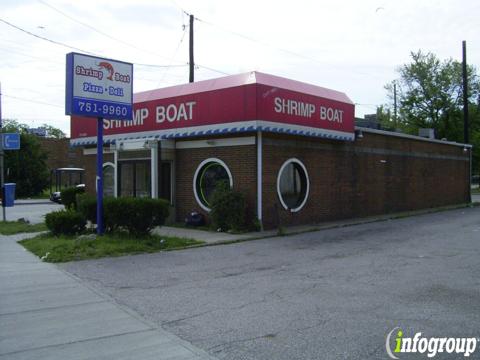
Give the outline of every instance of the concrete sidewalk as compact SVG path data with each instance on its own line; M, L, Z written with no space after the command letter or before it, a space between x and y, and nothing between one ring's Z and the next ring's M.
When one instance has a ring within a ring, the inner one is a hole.
M162 236L172 236L186 238L191 238L196 240L203 241L208 244L216 244L236 242L271 237L279 235L278 229L264 231L235 234L224 232L219 232L179 227L161 226L153 230L153 233ZM291 235L308 232L357 225L380 221L384 221L411 216L425 215L433 212L449 210L466 207L467 203L458 205L448 206L411 211L402 212L359 218L351 218L343 220L333 221L316 224L306 225L290 226L282 228L282 235ZM480 200L480 195L474 195L472 198L473 203L478 203Z
M56 266L42 262L36 257L24 249L16 241L33 235L0 236L0 359L148 359L192 360L213 359L208 354L175 336L142 319L137 315L115 303L110 299L93 291L78 280L60 270Z

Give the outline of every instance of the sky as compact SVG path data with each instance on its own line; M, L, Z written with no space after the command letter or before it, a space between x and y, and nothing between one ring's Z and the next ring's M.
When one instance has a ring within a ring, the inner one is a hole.
M69 117L65 115L65 57L68 52L88 52L100 56L134 63L134 93L188 82L188 14L194 14L195 72L195 81L255 70L345 92L356 104L356 117L375 112L376 107L389 102L384 86L398 77L398 68L409 62L411 51L432 52L440 58L461 60L463 39L467 41L467 62L480 69L480 43L475 41L480 34L480 0L373 0L297 1L159 0L0 0L0 73L2 119L15 119L34 128L46 123L61 129L69 135Z

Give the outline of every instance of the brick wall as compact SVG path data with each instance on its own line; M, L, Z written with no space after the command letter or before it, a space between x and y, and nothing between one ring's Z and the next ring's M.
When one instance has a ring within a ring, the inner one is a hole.
M41 148L47 153L47 158L46 163L49 170L62 167L81 167L80 165L82 161L82 149L70 147L68 138L60 139L46 138L38 137Z
M207 215L196 202L193 189L193 180L196 169L203 160L213 157L217 158L225 162L232 174L234 189L242 192L246 195L246 199L248 208L247 218L250 220L254 219L256 206L256 145L243 145L244 146L185 149L176 149L176 213L177 221L184 221L185 217L190 211L195 210Z
M265 228L274 228L279 225L309 224L332 220L366 216L447 205L464 203L468 201L469 152L464 152L462 147L364 132L364 137L353 142L345 142L263 133L263 220ZM246 194L248 209L248 219L256 216L256 145L185 149L177 149L175 157L176 169L176 221L182 221L191 210L203 211L195 200L193 189L193 178L198 165L207 158L216 157L225 162L231 171L235 189ZM303 162L309 175L310 191L307 202L301 211L293 213L283 208L278 198L276 185L278 173L283 163L294 156ZM79 166L86 168L86 183L88 191L95 192L95 155L83 156ZM113 161L113 154L104 154L104 162Z
M264 226L268 228L285 225L316 223L329 220L357 217L440 206L467 202L469 165L468 154L464 152L462 147L439 144L369 133L364 133L364 138L351 143L270 135L264 134L263 210ZM283 163L291 157L299 158L306 167L310 180L310 193L304 208L298 212L293 213L283 208L278 197L276 187L277 175Z
M81 167L85 169L85 176L84 180L86 188L86 192L92 194L96 194L96 154L94 155L82 155ZM113 153L103 153L103 163L110 162L114 163L114 157Z

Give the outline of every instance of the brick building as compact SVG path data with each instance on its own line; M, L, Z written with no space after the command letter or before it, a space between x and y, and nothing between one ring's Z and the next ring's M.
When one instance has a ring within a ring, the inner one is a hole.
M59 139L55 138L38 137L40 146L47 154L46 164L49 171L57 168L70 167L82 167L83 160L82 158L83 152L81 148L77 148L70 146L70 139L66 138Z
M132 121L105 120L104 168L106 193L115 196L149 196L166 198L171 202L175 219L180 222L192 209L202 212L208 217L210 197L218 181L224 180L246 195L249 219L258 217L266 229L284 225L308 224L337 219L365 216L468 202L470 198L470 169L471 147L467 145L358 127L354 127L354 105L345 94L315 86L256 72L139 93L134 96L135 117ZM72 117L72 145L84 147L87 190L94 191L96 123L93 119Z

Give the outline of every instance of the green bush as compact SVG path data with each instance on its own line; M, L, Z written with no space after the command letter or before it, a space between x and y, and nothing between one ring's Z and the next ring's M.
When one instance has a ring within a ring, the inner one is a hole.
M211 212L210 212L212 224L215 228L219 228L223 230L232 230L237 231L243 229L245 226L246 203L244 194L233 190L227 183L221 183L217 185L216 189L212 195L211 204Z
M160 199L120 197L122 198L110 198L104 199L104 220L106 231L113 231L119 228L123 228L133 235L147 235L154 227L163 225L169 213L169 204L166 200Z
M63 205L64 205L66 209L76 209L76 198L77 194L81 194L85 192L84 188L78 187L72 187L61 190L61 201Z
M103 199L104 217L105 232L112 232L121 228L126 230L133 235L144 235L149 233L154 227L163 225L169 213L169 203L163 199L137 198L122 197L118 198L107 197ZM95 196L86 194L77 195L77 211L82 214L85 219L90 221L95 224L97 223L97 202Z
M82 214L72 210L61 210L53 212L47 214L45 218L45 223L47 227L54 235L69 234L81 233L85 228L86 223L85 219Z
M95 195L85 194L76 194L76 207L77 211L83 215L86 220L96 224L97 220L96 218L97 210L97 203Z

